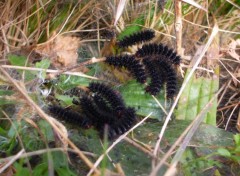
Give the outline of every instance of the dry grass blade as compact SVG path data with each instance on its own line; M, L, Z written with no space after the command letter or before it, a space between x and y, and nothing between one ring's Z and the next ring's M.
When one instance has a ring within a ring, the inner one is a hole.
M114 26L116 26L118 21L122 14L124 10L124 8L126 4L126 0L120 0L118 5L115 17Z
M226 131L228 128L229 123L234 112L239 105L238 103L237 106L236 104L230 115L228 118L225 129Z
M0 174L11 165L17 160L18 160L25 151L23 148L22 150L21 150L12 158L11 159L11 160L6 163L1 169L0 167Z
M171 118L171 116L174 110L181 95L183 91L193 74L203 57L213 40L216 35L218 32L218 27L216 23L213 29L210 37L203 50L203 51L197 60L188 76L186 79L187 80L183 83L181 88L176 98L168 115L165 121L161 131L160 133L154 149L154 155L157 156L159 147L164 133L166 129L167 125Z
M240 6L237 4L229 0L225 0L237 8L240 9Z
M192 0L180 0L187 3L198 8L203 10L207 12L207 9L203 7L194 1Z
M238 81L236 82L240 83L240 80L239 80L233 75L234 74L230 72L227 68L222 62L220 59L219 61L221 64L227 71L231 76L233 80Z
M60 151L64 152L68 151L69 152L76 153L76 151L72 149L68 148L67 149L63 148L46 148L48 149L35 150L37 151L22 153L22 155L17 159L23 158L27 158L33 156L39 155L50 152L55 152ZM7 160L11 160L16 156L11 156L6 158L0 159L0 163L4 163ZM88 152L82 152L86 155L88 155L92 157L96 157L96 155L92 153Z

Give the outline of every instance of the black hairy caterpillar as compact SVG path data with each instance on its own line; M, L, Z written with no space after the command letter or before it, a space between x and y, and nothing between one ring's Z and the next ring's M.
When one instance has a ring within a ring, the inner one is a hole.
M162 74L165 76L166 86L167 98L169 99L173 98L176 93L177 89L177 75L175 71L171 65L170 63L169 65L169 63L165 61L160 58L155 61L159 66L159 69L162 70Z
M119 92L115 91L108 86L102 83L92 82L91 82L88 87L91 92L95 93L103 98L108 102L111 107L113 111L119 112L124 109L126 108L125 105L125 104Z
M133 56L125 55L123 56L119 56L113 57L115 56L109 57L107 57L105 61L107 64L112 65L119 68L124 67L128 69L133 75L134 79L135 77L137 81L141 83L145 83L146 81L146 75L143 66L140 62L140 61L135 59Z
M136 120L135 110L132 108L126 107L124 102L120 94L112 89L108 86L102 83L93 82L88 85L88 90L94 94L87 95L83 95L77 100L73 99L72 103L76 105L80 106L80 113L76 112L72 109L66 109L60 106L50 105L49 108L49 112L59 117L58 118L70 123L77 125L84 128L94 127L98 131L100 136L103 137L104 131L105 126L109 126L109 130L107 134L109 140L111 140L116 138L120 135L124 133L131 128L134 124Z
M110 113L98 108L95 104L93 100L93 99L90 98L86 96L84 96L80 98L80 104L83 111L86 115L88 117L93 120L93 125L98 129L105 125L106 124L111 124L115 121L115 117L113 113Z
M113 124L107 125L108 128L107 133L108 131L107 136L109 140L112 140L118 137L118 136L123 134L127 131L135 124L136 120L135 110L132 108L127 108L123 111L122 115L123 117L119 119L116 119L115 123ZM106 126L103 126L102 130L101 128L100 131L100 135L103 139L104 134L104 130Z
M149 76L151 79L151 81L149 85L145 88L146 92L150 93L152 95L157 95L160 91L163 85L164 81L163 76L159 70L156 64L149 59L151 58L144 58L143 61L144 66L145 64L145 68L149 74Z
M93 101L94 101L97 107L103 111L110 113L114 112L113 111L109 103L109 101L108 103L105 99L98 95L94 95L93 97Z
M160 56L164 59L170 61L172 64L179 65L181 60L181 57L175 52L170 48L167 47L167 46L160 44L150 43L152 44L146 44L141 47L143 48L138 49L136 53L135 54L136 57L141 57L152 56Z
M95 111L96 115L98 114L98 118L101 118L101 120L97 119L96 120L95 126L99 131L101 137L103 137L104 131L104 127L107 125L109 128L107 136L111 140L124 133L131 128L134 123L136 119L135 110L131 108L126 107L124 102L121 96L115 91L106 85L101 83L97 83L91 82L88 87L90 91L94 92L96 97L93 97L93 100L87 99L88 103L92 103L91 107L86 107L87 102L86 102L86 98L84 103L82 97L80 100L81 105L83 103L85 107L83 107L83 109L87 109L89 114L94 113L90 111ZM104 107L103 109L101 108Z
M82 114L80 114L72 110L64 108L60 106L54 105L50 105L48 108L49 112L56 116L60 119L70 123L73 124L77 125L83 128L89 128L92 124L91 120L84 115Z
M143 42L149 41L153 38L155 37L155 32L152 30L145 30L143 31L137 32L129 36L128 36L121 40L117 43L120 48L124 48L130 46Z

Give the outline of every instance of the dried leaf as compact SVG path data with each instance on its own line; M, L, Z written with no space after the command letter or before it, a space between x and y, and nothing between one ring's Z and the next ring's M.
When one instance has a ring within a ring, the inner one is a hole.
M78 56L77 51L80 45L80 41L79 38L70 36L62 36L58 35L54 41L45 45L41 46L36 49L37 52L42 54L43 55L47 56L52 60L52 64L56 67L62 67L60 66L66 67L75 65L77 62L77 60Z
M228 50L228 54L235 59L239 61L240 59L239 53L238 55L236 52L237 45L238 46L240 46L240 39L235 40L237 41L233 40L232 41L229 45Z

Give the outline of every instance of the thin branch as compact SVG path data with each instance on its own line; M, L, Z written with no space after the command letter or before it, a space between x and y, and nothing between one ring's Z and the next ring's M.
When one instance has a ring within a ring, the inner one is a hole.
M162 159L152 171L150 175L151 176L156 176L158 171L166 161L171 155L171 154L176 147L182 142L180 146L172 161L170 168L166 171L166 175L173 170L176 170L174 169L181 157L186 148L194 134L205 117L205 116L209 109L213 106L213 102L224 88L223 86L214 96L205 106L197 116L185 130L164 156ZM185 139L184 140L183 140L184 136L186 135Z
M187 84L191 78L194 72L201 61L207 50L212 42L214 38L218 32L218 28L217 24L215 24L212 32L210 37L203 50L201 54L197 60L189 74L184 83L183 83L181 88L175 100L165 121L160 133L159 134L158 139L155 146L154 151L154 155L157 156L159 148L163 135L166 130L167 125L171 118L171 116L177 104L178 100L179 100L181 95Z
M23 70L35 71L39 71L49 73L54 73L58 74L62 72L61 70L44 69L40 68L28 67L21 66L7 65L0 65L4 68L16 69ZM87 78L97 80L99 79L97 77L93 77L80 72L73 72L65 71L67 72L63 72L62 74L69 75L78 76Z
M50 152L55 152L59 151L66 152L66 149L64 148L50 148L46 149L43 149L31 152L23 153L22 154L18 159L22 158L26 158L38 155L44 154ZM14 155L15 156L5 157L7 158L2 158L0 159L0 163L3 163L9 160L11 160L16 156ZM94 154L89 152L84 152L84 151L82 152L86 155L88 155L92 157L96 157L97 155ZM76 153L76 151L72 149L68 148L67 149L68 152Z
M12 158L11 159L10 161L6 163L3 167L0 168L0 174L11 165L18 159L22 156L21 155L26 151L23 149L21 150Z
M175 24L176 40L176 49L178 54L183 55L182 50L182 4L181 0L176 0L174 1L175 13Z

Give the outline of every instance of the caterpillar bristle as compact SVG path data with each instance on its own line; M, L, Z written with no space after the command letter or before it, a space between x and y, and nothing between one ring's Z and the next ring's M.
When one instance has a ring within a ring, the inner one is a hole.
M88 87L92 92L97 94L98 95L102 97L107 101L108 101L109 105L111 106L112 110L117 112L123 110L121 109L125 109L125 104L119 92L116 91L112 89L108 86L102 83L101 83L94 82L90 83Z
M102 97L96 94L96 95L93 96L93 99L97 107L102 110L106 112L111 113L113 112L113 110L110 105L109 102Z
M86 115L88 117L93 120L93 125L98 129L102 127L105 123L109 124L113 123L115 118L113 114L111 113L109 113L103 110L98 108L95 104L93 100L86 96L85 96L81 98L80 99L80 104L83 110L83 111Z
M48 107L49 112L55 116L53 117L55 117L70 123L73 124L77 125L83 128L89 128L92 124L91 120L90 120L85 116L82 114L80 114L72 110L64 108L60 106L54 105L52 105Z
M172 99L175 95L177 90L177 75L175 71L172 66L168 62L164 61L163 62L160 58L158 61L157 59L158 66L159 64L160 70L161 68L166 76L165 80L166 82L166 87L167 97L168 99Z
M145 83L146 81L146 77L145 72L143 66L140 62L140 61L135 59L133 56L125 55L126 56L111 57L107 57L105 61L107 64L112 65L119 68L124 67L130 71L130 72L137 81L141 83Z
M179 65L181 60L181 57L177 55L177 53L173 51L173 49L167 47L167 46L160 44L150 43L152 44L146 44L141 47L143 48L138 49L136 53L135 54L136 57L142 58L148 56L152 56L161 57L172 63L172 64Z
M155 37L155 32L152 30L146 30L138 32L126 37L125 38L121 40L117 43L120 48L123 48L134 45L144 42L149 41Z
M145 88L146 92L150 93L152 95L157 95L160 91L163 85L163 79L162 75L157 66L154 62L152 62L150 58L144 58L143 61L144 66L145 64L145 68L149 74L149 76L151 80L150 84Z
M131 128L135 123L136 119L135 110L132 108L127 108L122 112L123 116L122 118L116 120L114 124L110 125L108 125L108 131L107 135L109 140L111 140L115 139L119 136L123 134ZM105 129L104 131L105 125L100 131L100 136L103 137Z

